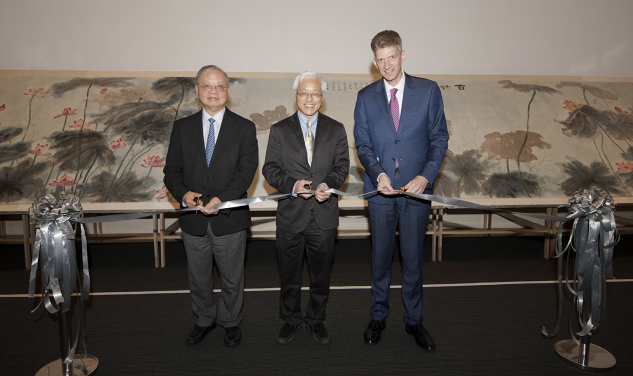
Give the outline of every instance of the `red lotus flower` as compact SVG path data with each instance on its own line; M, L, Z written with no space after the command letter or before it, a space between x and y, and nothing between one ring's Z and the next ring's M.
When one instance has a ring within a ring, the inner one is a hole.
M32 150L30 150L30 154L34 154L42 156L49 156L53 154L49 153L43 153L42 151L47 148L49 144L41 145L38 143L36 147Z
M583 104L568 100L564 100L564 102L565 106L562 108L565 108L569 110L569 111L573 111L583 106L581 105Z
M76 115L75 111L77 110L75 109L71 109L71 107L67 107L69 108L65 108L62 112L62 114L56 116L53 118L58 118L62 116L67 116Z
M615 111L618 113L624 114L628 113L628 111L624 111L619 108L620 107L615 107Z
M631 162L617 162L616 165L618 165L618 171L621 171L629 173L633 173L633 163Z
M112 149L116 149L126 147L124 146L128 146L122 138L117 139L119 140L114 140L110 142L110 145Z
M101 95L102 93L102 95L106 93L107 92L107 88L103 88L100 92Z
M142 161L145 162L140 165L145 168L150 167L165 167L165 162L166 158L157 155L153 156L149 156L145 159Z
M69 125L69 129L70 128L77 130L83 129L84 130L89 130L90 126L94 124L92 121L88 122L83 124L83 128L82 126L83 119L79 119L75 121L74 121L72 125Z
M57 180L53 180L49 185L53 187L60 186L71 186L77 184L79 180L80 180L82 176L81 176L75 181L70 177L66 174L65 173L62 177Z
M2 104L4 105L0 106L0 111L1 111L5 110L6 106L6 104Z
M154 199L159 200L167 197L167 195L169 192L166 188L164 184L162 187L162 188L156 191L158 194L158 196Z
M34 96L39 98L43 98L45 95L49 93L48 91L44 91L44 89L43 87L36 90L37 89L29 89L29 92L27 93L22 93L25 95L29 95Z

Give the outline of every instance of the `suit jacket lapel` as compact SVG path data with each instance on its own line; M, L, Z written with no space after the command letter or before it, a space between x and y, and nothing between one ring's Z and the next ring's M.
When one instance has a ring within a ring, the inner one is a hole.
M315 141L313 153L313 163L316 156L317 151L322 139L326 136L322 136L328 131L329 124L327 119L324 115L319 112L317 126L317 132L315 137ZM306 153L306 161L307 159L307 151Z
M291 121L290 130L294 137L297 141L299 145L299 149L301 150L302 159L308 164L307 159L307 152L305 146L305 142L299 118L297 112L295 112L290 119ZM315 143L316 145L316 140Z
M400 119L401 118L399 126L399 132L401 127L405 126L409 116L413 111L415 107L416 103L416 98L417 93L415 84L411 77L405 73L405 89L403 95L403 102Z
M395 126L393 122L393 119L391 115L391 111L389 110L385 87L383 79L381 78L379 83L374 94L377 104L381 111L388 127L389 127L393 134L395 135Z
M201 155L201 156L204 161L205 166L206 164L206 153L205 149L203 128L202 119L202 110L195 115L192 119L191 125L193 129L192 133L194 140L194 146L197 150L197 155Z

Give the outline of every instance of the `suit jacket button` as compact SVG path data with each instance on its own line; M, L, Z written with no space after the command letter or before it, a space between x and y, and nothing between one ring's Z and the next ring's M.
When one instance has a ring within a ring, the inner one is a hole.
M211 195L207 195L207 198L211 198Z
M395 143L398 144L402 141L396 140Z
M206 180L210 180L210 177L206 177Z
M310 174L310 177L314 177L314 174Z
M392 161L396 161L396 158L392 158Z

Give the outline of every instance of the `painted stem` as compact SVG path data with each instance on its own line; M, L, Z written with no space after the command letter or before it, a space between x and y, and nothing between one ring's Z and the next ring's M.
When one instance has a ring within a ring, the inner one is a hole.
M136 138L132 144L132 145L123 158L122 161L113 177L112 181L106 192L105 196L104 197L104 201L108 202L107 201L108 197L109 199L110 192L116 180L116 178L123 164L123 161L126 159L130 152L132 148L140 137L140 133Z
M84 108L84 115L82 120L82 124L80 129L79 132L81 134L84 125L86 120L86 113L87 107L89 100L89 94L92 84L92 82L88 87L86 96L86 100ZM79 143L78 154L78 163L77 170L76 174L73 180L77 183L80 170L81 158L81 139ZM71 189L71 193L74 192L75 187L74 185Z
M29 102L29 116L27 126L27 128L21 141L24 141L28 131L31 123L32 113L32 103L34 96L32 96Z
M523 150L527 142L529 134L529 126L530 112L530 108L536 93L536 89L535 91L534 89L532 97L528 105L527 114L527 116L526 135L522 145L521 145L517 158L517 165L520 176L520 179L523 186L525 192L528 197L531 198L531 196L528 191L526 186L524 180L520 165L520 158Z
M33 160L31 164L24 172L21 176L20 179L24 178L27 174L28 172L33 166L37 157L37 154L35 154Z
M182 92L181 99L176 109L175 118L174 116L174 121L177 120L178 112L179 112L179 108L184 99L185 92L184 85L184 84L181 80L181 90Z
M62 132L65 131L65 127L67 123L67 119L68 115L66 115L65 118L63 127Z
M492 196L490 192L486 187L482 181L478 179L477 180L480 184L482 186L484 193L485 191L487 195L491 198L492 198Z
M127 174L129 174L134 166L135 163L141 158L142 154L149 152L155 145L156 147L156 143L150 146L143 149L142 149L132 157L126 166L124 170L127 170Z
M29 115L28 119L27 128L25 132L24 133L23 139L21 140L22 142L24 141L30 126L31 122L31 109L32 103L34 96L32 96L29 102ZM12 167L17 161L17 159L15 157L14 159L11 163L10 167Z
M593 142L600 159L601 159L602 163L607 167L607 163L604 160L596 143L595 139L593 139Z
M463 175L458 179L457 186L457 197L460 198L460 191L461 181L464 175Z
M52 172L54 168L54 163L53 161L51 168L51 169L48 176L47 180L45 184L45 188L47 186L50 180L50 178L52 174Z
M597 123L600 128L604 133L611 141L614 145L618 147L623 153L626 153L626 151L619 146L609 135L603 127L598 123ZM628 142L627 143L628 145Z
M620 177L614 169L610 162L606 153L604 150L604 137L602 137L601 140L601 148L605 158L607 160L609 168L610 168L616 177L622 185L626 192L630 195L630 193L626 186L623 182Z

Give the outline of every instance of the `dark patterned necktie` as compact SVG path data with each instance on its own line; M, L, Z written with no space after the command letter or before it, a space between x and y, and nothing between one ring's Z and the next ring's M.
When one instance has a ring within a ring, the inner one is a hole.
M210 124L209 131L207 138L206 147L205 151L206 157L207 166L209 166L214 150L215 146L215 137L214 124L215 120L212 118L209 119Z

